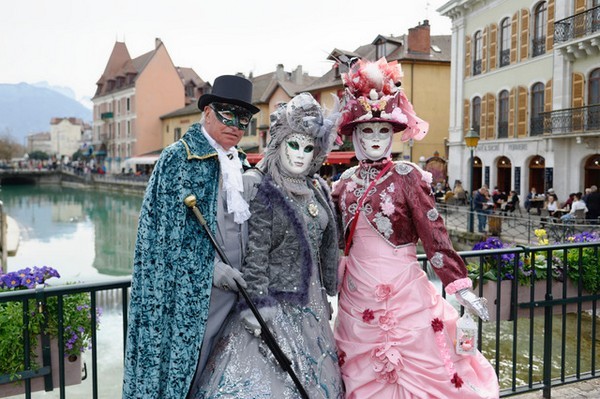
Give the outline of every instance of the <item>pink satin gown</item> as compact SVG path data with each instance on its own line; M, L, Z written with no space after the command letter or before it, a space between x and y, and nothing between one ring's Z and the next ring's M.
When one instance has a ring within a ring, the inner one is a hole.
M346 397L350 399L451 398L499 398L497 377L489 362L478 352L474 355L460 355L455 352L453 343L456 335L457 311L442 297L421 268L416 259L416 248L412 243L397 249L385 242L361 214L358 221L339 298L339 308L335 330L343 379L346 386Z

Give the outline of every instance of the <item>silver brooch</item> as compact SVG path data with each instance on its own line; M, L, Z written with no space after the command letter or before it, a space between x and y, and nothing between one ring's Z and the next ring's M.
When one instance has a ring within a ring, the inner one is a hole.
M318 216L318 208L316 204L314 203L309 203L307 207L308 211L309 214L313 217L314 217Z

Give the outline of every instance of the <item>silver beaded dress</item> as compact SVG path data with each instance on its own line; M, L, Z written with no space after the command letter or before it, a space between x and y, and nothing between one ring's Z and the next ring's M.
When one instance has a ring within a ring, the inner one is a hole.
M324 229L332 220L328 220L328 213L322 204L314 199L314 192L309 200L287 199L286 203L291 205L291 209L304 223L304 231L308 237L312 259L312 268L308 282L308 300L303 306L292 301L280 300L276 302L276 315L267 323L283 351L291 361L294 370L310 398L342 399L344 394L335 343L329 321L330 317L330 307L320 279L319 250ZM192 388L192 398L250 398L254 399L279 398L284 399L301 397L289 375L281 368L268 348L261 339L254 336L246 330L238 312L232 312L215 347L198 385Z

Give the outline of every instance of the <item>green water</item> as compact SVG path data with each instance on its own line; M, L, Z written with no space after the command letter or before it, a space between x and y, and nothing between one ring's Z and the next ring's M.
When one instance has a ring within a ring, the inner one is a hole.
M127 195L117 193L75 189L56 186L11 185L2 185L0 193L0 199L3 203L5 213L17 221L20 228L21 237L16 256L8 258L8 271L27 267L47 265L58 270L62 277L82 280L105 276L125 276L131 274L133 255L139 212L143 196Z

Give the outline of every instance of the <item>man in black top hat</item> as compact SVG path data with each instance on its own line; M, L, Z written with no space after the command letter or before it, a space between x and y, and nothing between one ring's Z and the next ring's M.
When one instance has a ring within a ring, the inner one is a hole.
M249 187L244 188L242 172L246 157L236 147L258 109L251 104L252 83L243 77L226 75L215 78L212 93L201 96L198 105L203 114L200 123L193 124L181 139L163 150L147 186L140 215L134 259L124 375L123 398L185 398L195 377L201 374L213 344L213 340L236 300L236 281L245 287L245 282L239 272L247 235L246 221L250 215L248 204ZM197 199L197 205L234 268L224 264L218 258L208 237L182 200L193 194Z

